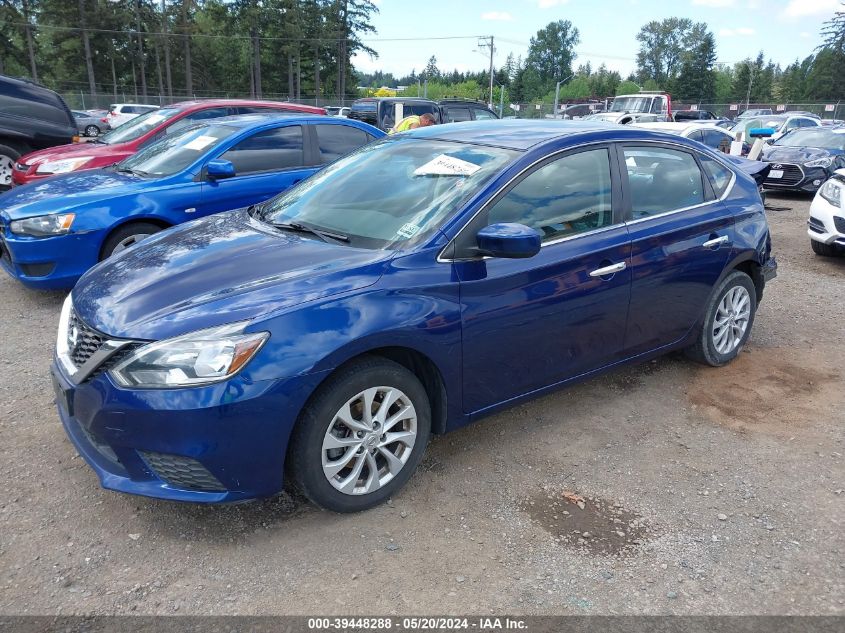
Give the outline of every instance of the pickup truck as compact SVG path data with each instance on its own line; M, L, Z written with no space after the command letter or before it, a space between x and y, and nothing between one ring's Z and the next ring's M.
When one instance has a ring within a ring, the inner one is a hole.
M402 118L412 115L432 114L438 123L488 119L499 119L498 115L481 102L461 99L445 99L438 101L413 97L383 97L379 98L362 98L353 102L348 117L368 123L388 132Z

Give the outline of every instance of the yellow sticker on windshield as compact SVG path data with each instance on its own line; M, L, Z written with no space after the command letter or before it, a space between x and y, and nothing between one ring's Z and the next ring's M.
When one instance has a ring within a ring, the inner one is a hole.
M194 150L201 150L203 149L216 140L215 137L202 135L196 138L191 141L184 146L185 149Z
M432 160L416 169L413 174L416 176L441 175L448 176L470 176L480 169L479 165L451 156L443 154L438 156Z

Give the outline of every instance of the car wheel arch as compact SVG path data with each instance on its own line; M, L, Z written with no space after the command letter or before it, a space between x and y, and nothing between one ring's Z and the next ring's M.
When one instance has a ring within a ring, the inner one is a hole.
M412 347L387 345L363 350L356 350L356 353L346 358L325 374L312 391L306 403L317 393L321 385L332 376L341 371L347 366L364 358L379 357L392 361L406 368L418 378L425 389L431 407L432 423L431 433L436 434L442 434L446 432L448 419L447 406L448 398L446 384L439 367L428 355Z
M118 231L129 225L142 223L147 224L153 224L159 227L163 230L174 226L172 223L157 216L136 216L132 215L109 227L108 231L104 234L101 240L98 257L102 257L103 251L112 236Z

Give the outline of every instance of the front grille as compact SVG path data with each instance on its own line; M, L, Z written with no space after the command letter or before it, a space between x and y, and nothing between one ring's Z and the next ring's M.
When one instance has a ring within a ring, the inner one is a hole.
M789 164L771 163L772 169L779 169L783 171L783 176L778 179L767 178L765 181L765 185L776 186L797 186L804 178L804 174L799 165ZM776 167L776 165L780 165L780 167Z
M101 347L106 337L87 325L77 317L75 310L71 310L68 331L70 337L73 338L74 332L76 333L76 342L70 346L70 358L75 367L79 368Z
M834 215L833 219L836 230L841 233L845 233L845 217L835 216Z
M226 487L196 460L188 457L154 452L138 451L142 457L158 477L170 485L177 488L201 491L225 491Z
M817 233L826 233L826 229L823 222L817 218L811 216L808 221L808 225L809 229Z

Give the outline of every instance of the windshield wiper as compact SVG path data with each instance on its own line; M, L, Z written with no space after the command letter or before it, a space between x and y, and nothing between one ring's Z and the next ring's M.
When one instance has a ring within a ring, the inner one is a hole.
M274 228L312 234L329 243L333 241L349 242L349 237L343 234L319 229L294 222L284 222L282 223L270 223Z
M150 176L149 172L144 171L140 170L136 170L131 168L127 168L123 167L123 168L115 166L115 171L122 173L128 173L139 176L143 177Z

